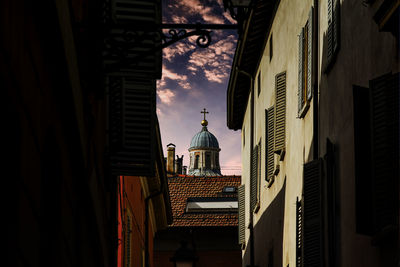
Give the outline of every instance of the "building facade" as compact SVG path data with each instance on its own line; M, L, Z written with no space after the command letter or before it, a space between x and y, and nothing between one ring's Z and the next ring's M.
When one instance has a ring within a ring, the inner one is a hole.
M399 137L399 41L398 37L399 1L354 1L350 0L282 1L252 1L238 43L228 87L227 119L229 128L242 131L242 184L239 190L239 241L242 246L243 266L396 266L399 261Z

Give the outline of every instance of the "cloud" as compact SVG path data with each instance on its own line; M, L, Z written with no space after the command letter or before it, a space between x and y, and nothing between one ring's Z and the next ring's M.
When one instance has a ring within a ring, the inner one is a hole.
M157 94L162 103L169 105L171 105L175 97L175 93L169 89L157 89ZM161 110L160 111L161 113Z
M226 78L228 77L232 59L234 52L236 39L233 35L230 35L225 38L220 40L214 44L205 49L199 49L192 53L189 58L188 63L187 69L193 73L198 71L202 72L209 82L223 83Z

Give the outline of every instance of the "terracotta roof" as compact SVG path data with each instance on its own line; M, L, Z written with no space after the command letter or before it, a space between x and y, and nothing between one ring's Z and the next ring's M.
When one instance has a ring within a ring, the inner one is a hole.
M168 180L173 217L173 223L169 226L173 227L192 226L238 226L237 212L229 213L186 213L185 211L187 200L188 198L201 197L211 197L215 198L237 196L233 195L222 194L223 187L232 186L239 187L241 183L241 176L228 176L206 177L198 177L182 175L177 176L171 177Z

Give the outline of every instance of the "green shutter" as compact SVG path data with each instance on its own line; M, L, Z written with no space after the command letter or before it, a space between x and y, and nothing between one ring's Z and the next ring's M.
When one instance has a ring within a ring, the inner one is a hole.
M303 212L302 202L298 200L298 197L296 200L296 267L302 267L303 260L302 259L303 238L303 216L302 212Z
M273 106L266 110L266 164L266 178L264 178L268 181L273 177L274 167L274 114L274 106Z
M307 58L308 56L307 65L307 98L309 101L312 97L312 93L313 75L313 47L313 9L312 7L309 13L308 26L308 37Z
M274 151L279 154L285 147L285 134L286 112L286 71L277 75L275 80L276 98L275 121L275 134L274 147Z
M245 228L246 230L245 223L245 186L244 184L238 187L238 243L240 244L244 244L245 242Z
M303 50L304 29L304 28L303 27L299 35L299 50L298 74L298 117L300 117L303 106L303 98L304 100L303 94L304 90L303 89L304 82L303 81L304 76L303 73L304 73L303 66L304 59L303 58L304 55Z
M257 203L257 196L258 192L257 188L258 184L257 177L258 177L257 173L258 169L258 146L257 146L253 148L251 158L251 178L250 185L251 183L250 192L250 207L251 211L254 211L254 209Z
M113 175L142 176L154 176L155 145L155 120L156 116L155 101L155 80L144 80L127 77L110 76L108 80L109 96L109 142L111 169Z
M319 267L324 265L323 262L322 222L322 196L321 198L322 188L321 184L322 176L322 160L318 159L305 164L304 167L304 185L303 189L304 193L304 232L304 244L303 254L304 258L304 266L311 267Z
M398 204L399 192L398 188L399 172L399 74L394 75L388 74L370 81L372 114L372 164L373 208L373 224L375 233L383 230L396 229L397 223L399 208Z

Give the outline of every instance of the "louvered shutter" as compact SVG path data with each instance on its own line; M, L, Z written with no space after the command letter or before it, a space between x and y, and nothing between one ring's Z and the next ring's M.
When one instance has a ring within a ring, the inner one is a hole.
M303 260L302 259L303 236L303 216L302 212L303 212L302 206L302 202L298 200L298 197L296 200L296 267L302 267Z
M257 203L257 187L258 183L257 178L258 164L258 146L257 146L253 148L253 149L251 157L251 179L250 198L250 207L251 211L254 211L254 209Z
M136 176L140 175L147 176L154 176L155 152L155 148L154 144L155 140L155 118L156 114L155 105L155 80L146 80L127 77L110 76L108 80L109 94L109 141L111 168L113 175L123 175Z
M304 54L303 49L304 29L302 29L299 35L299 53L298 72L298 117L300 117L304 102L303 103L304 96L303 98L304 91L303 84L304 86L303 78L304 80L304 75L303 64L304 60L303 58Z
M332 37L332 47L334 55L337 51L338 51L340 42L339 43L340 37L340 0L332 0L334 1L332 21L333 26Z
M285 133L286 111L286 71L277 75L275 80L276 98L275 121L275 130L274 151L279 154L281 150L285 148Z
M274 114L274 106L273 106L266 110L266 180L268 181L273 177L274 167Z
M323 261L322 222L322 206L321 195L322 191L321 182L322 176L321 178L322 161L318 159L304 165L304 188L303 186L304 194L304 221L304 237L304 247L303 252L304 266L311 267L318 267L323 266Z
M131 222L131 216L128 214L127 213L126 220L127 218L125 233L125 266L127 266L127 267L131 266L131 234L132 232L131 227L132 229ZM128 213L130 213L129 211Z
M245 228L246 230L245 223L245 186L244 184L238 187L238 240L239 244L244 244L245 242Z
M309 13L308 25L308 29L307 34L308 32L308 39L307 46L308 44L307 51L307 58L308 56L307 65L307 98L309 101L312 97L312 93L313 75L313 47L313 9L312 7Z
M373 167L372 171L373 187L373 220L374 232L378 232L384 229L395 229L398 217L398 204L399 150L399 74L394 75L388 74L370 81L372 113L372 161Z
M150 78L156 79L161 78L161 66L162 62L161 47L161 38L159 37L158 26L161 22L161 2L158 0L108 0L110 12L105 12L112 18L104 20L107 21L104 44L103 61L106 73L114 74L118 73L124 75L132 75L137 77Z
M328 0L327 3L328 22L327 37L327 59L328 63L330 62L333 55L333 1L335 0Z

